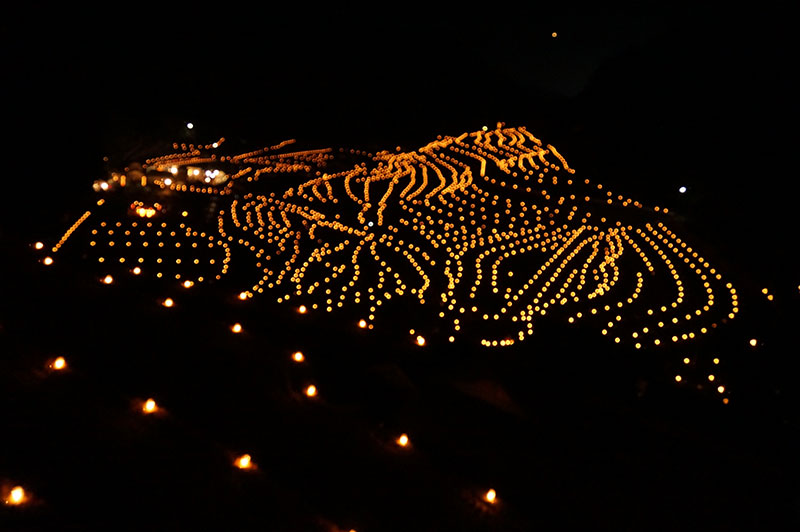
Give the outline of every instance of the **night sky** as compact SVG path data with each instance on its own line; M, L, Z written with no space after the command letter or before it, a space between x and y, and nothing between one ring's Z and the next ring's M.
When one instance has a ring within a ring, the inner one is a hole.
M27 482L40 499L28 507L0 507L0 530L350 530L796 530L800 522L797 449L796 321L800 314L800 271L796 251L798 229L796 31L788 10L748 12L672 5L520 6L451 4L443 6L374 5L365 11L346 7L226 5L144 9L135 4L75 12L73 7L13 6L0 19L0 115L4 131L3 212L0 227L0 400L0 487ZM96 199L91 183L135 161L167 152L172 142L210 142L222 136L244 150L295 138L305 146L414 150L441 135L457 135L499 122L522 127L557 147L577 172L649 204L668 205L681 229L739 289L744 316L707 349L728 350L735 363L727 376L741 392L725 410L705 394L676 393L664 354L616 351L598 337L565 338L565 329L553 328L514 355L488 359L485 351L442 351L435 362L407 354L397 338L344 333L345 321L333 319L301 326L279 305L262 303L242 314L249 332L233 346L225 327L235 313L219 294L192 295L192 306L168 322L150 307L158 288L122 285L114 298L78 260L58 279L42 269L29 245L36 240L55 241ZM289 392L306 379L272 355L300 347L309 352L328 351L313 371L316 378L337 383L335 393L309 410ZM168 415L143 421L128 406L140 393L164 396ZM525 414L486 399L492 392L463 390L484 375L514 397ZM58 352L69 352L77 367L59 383L41 374L42 361ZM413 427L421 438L406 456L386 442L398 427ZM261 470L241 475L229 465L233 456L250 448ZM501 505L486 507L479 494L496 484ZM765 347L754 354L739 344L756 335ZM769 286L776 304L767 304L760 291Z

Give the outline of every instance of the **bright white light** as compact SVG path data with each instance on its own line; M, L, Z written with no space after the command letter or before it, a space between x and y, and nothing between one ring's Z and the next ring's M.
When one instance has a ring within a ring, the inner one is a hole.
M685 193L687 190L688 189L684 186L682 186L679 188L679 192L681 193Z
M178 172L178 168L176 166L172 166L170 169L170 172L174 175L176 175Z
M170 178L166 178L164 181L164 183L166 186L170 186L172 184L172 180Z
M367 225L370 227L372 227L373 226L373 222L371 221L369 221Z
M211 178L209 177L205 177L204 180L205 183L209 183L211 182Z
M101 182L100 185L101 189L104 190L108 190L109 186L107 182Z
M186 128L191 130L192 128L193 130L194 124L192 122L188 122L186 125Z
M212 148L216 148L218 147L218 143L214 142L212 145Z

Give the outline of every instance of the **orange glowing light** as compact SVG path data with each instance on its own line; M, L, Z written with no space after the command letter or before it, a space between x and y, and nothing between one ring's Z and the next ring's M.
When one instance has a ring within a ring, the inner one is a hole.
M749 344L752 347L756 347L758 343L757 339L753 338L754 339L750 339Z
M409 443L409 439L408 436L404 433L399 436L396 441L397 444L402 447L406 447Z
M235 464L237 468L244 469L249 469L253 467L253 463L249 454L243 454L235 460Z
M166 298L162 303L163 306L169 308L174 306L174 301L170 298Z
M133 268L132 273L135 275L139 275L141 272L141 268L137 266Z
M183 286L188 289L189 288L191 288L194 284L194 282L188 279L183 282Z
M145 401L142 408L143 412L147 414L155 413L158 409L158 407L155 401L151 398Z
M34 244L34 248L37 250L39 250L43 249L44 245L42 242L37 242Z
M484 500L490 504L494 504L496 500L497 495L495 490L494 489L490 489L485 493L484 498Z
M52 258L48 256L43 259L43 264L48 266L53 264L53 262L54 262Z
M358 323L358 327L362 328L366 328L367 327L367 323L366 320L362 319L360 319Z
M680 375L676 375L675 377L675 381L677 382L681 382L682 381L682 377Z
M62 370L66 368L66 361L64 357L60 356L54 360L51 365L52 368L56 370Z
M305 389L305 394L309 397L313 397L317 395L317 389L315 385L310 385Z
M304 361L305 359L304 355L302 352L298 351L299 352L295 352L292 356L292 358L295 362L300 363Z
M110 275L106 275L102 280L103 283L108 285L113 283L113 277Z
M235 333L239 333L242 332L243 329L241 324L240 323L236 323L231 327L231 331Z
M246 300L248 296L248 294L245 290L238 295L238 298L241 300Z
M426 343L426 341L424 337L420 335L416 337L416 342L418 346L424 346Z
M300 305L298 308L298 312L302 314L306 313L307 311L307 307L304 305Z
M21 486L17 486L12 488L9 493L5 500L6 504L17 506L26 503L29 497Z

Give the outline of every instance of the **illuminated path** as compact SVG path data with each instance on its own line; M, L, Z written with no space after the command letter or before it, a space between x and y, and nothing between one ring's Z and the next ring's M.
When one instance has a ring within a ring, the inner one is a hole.
M695 340L738 314L737 292L700 253L669 228L668 209L649 208L578 175L554 147L539 140L523 127L509 128L499 123L495 129L442 137L412 152L385 151L374 154L332 149L285 152L294 140L243 154L217 157L223 140L206 146L175 146L177 152L146 161L150 168L168 171L177 177L151 179L150 185L181 193L212 195L219 199L215 226L193 229L200 222L187 212L164 215L145 205L132 205L130 213L85 213L51 250L56 253L82 223L92 220L88 244L98 250L98 261L137 269L134 273L173 277L186 288L211 280L220 280L243 261L255 272L250 282L235 291L242 300L267 294L298 312L332 312L347 307L360 317L358 326L373 328L389 305L404 305L418 308L405 326L421 337L429 317L439 320L449 342L464 340L486 346L509 346L526 339L551 319L588 324L611 341L639 349ZM179 179L180 175L207 177L195 185Z

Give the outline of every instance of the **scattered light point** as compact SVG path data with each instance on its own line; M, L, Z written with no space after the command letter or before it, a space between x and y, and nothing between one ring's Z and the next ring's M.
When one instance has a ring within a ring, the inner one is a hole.
M102 280L103 283L108 285L113 283L113 277L110 275L106 275Z
M679 189L679 192L683 194L684 193L688 190L687 189L685 186L681 186Z
M298 308L298 312L302 314L305 314L307 311L307 307L304 305L300 305Z
M492 504L496 501L496 496L497 498L496 491L493 489L489 489L484 496L484 500Z
M399 436L396 441L397 444L402 447L406 447L408 445L409 441L409 440L408 436L404 433Z
M299 363L304 361L305 359L304 355L302 352L298 351L292 355L292 357L294 361Z
M61 370L66 368L66 361L64 357L60 356L54 360L52 364L52 368L56 370Z
M43 259L43 262L44 264L49 266L50 265L54 262L52 258L48 256Z
M194 124L192 122L188 122L186 125L186 128L191 130L192 129L194 128Z
M367 324L366 320L362 319L360 319L358 323L358 327L362 328L366 328Z
M680 375L676 375L675 377L675 381L677 382L681 382L682 381L682 377Z
M42 242L36 242L34 245L35 249L39 250L43 249L44 245Z
M139 275L141 272L141 268L137 266L138 267L133 268L132 273L135 275Z
M309 397L313 397L317 395L317 390L315 385L310 385L305 389L305 394Z
M753 338L754 339L750 339L749 343L751 347L756 347L758 343L757 339Z
M240 323L236 323L231 327L231 331L235 333L240 333L242 330L242 326Z
M174 305L174 301L170 298L166 298L162 303L163 306L169 308L173 306Z
M426 341L424 337L420 335L416 337L416 342L418 346L424 346L426 343Z

